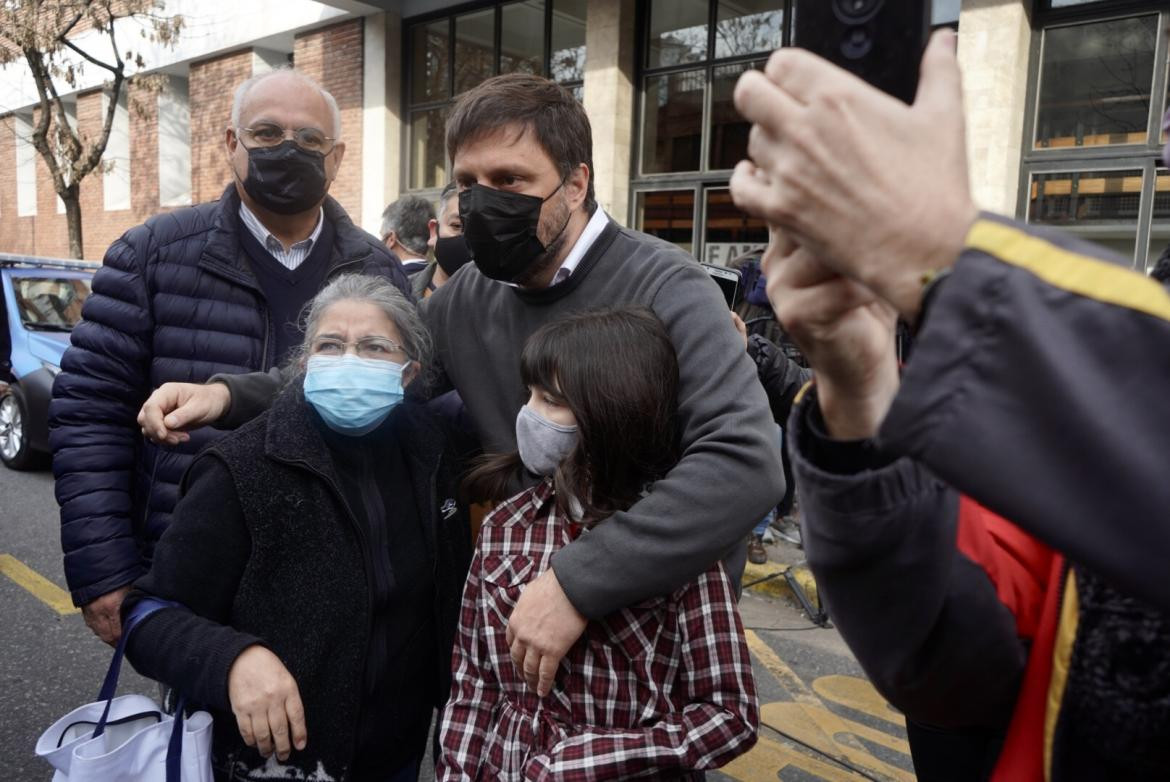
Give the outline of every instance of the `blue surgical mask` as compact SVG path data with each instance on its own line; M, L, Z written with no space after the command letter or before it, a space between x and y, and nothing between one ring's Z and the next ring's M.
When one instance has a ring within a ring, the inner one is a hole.
M520 457L527 470L534 474L542 476L550 476L554 474L558 465L571 453L578 441L578 430L576 426L568 426L557 424L540 415L525 404L519 412L516 421L516 438Z
M361 436L378 427L402 400L404 396L402 378L406 365L383 360L361 358L351 354L340 356L313 356L309 358L303 387L306 400L312 405L331 429L344 435Z

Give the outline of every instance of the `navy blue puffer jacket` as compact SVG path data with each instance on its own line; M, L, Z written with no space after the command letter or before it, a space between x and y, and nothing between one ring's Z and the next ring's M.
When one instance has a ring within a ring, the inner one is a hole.
M275 335L263 295L240 243L239 197L231 184L219 201L159 215L128 231L108 249L63 360L50 407L50 433L66 578L75 604L82 605L133 581L147 571L154 543L166 527L177 499L179 481L197 451L222 433L207 428L193 432L190 442L175 448L155 446L143 439L135 417L153 389L168 381L203 382L215 373L239 373L270 369L275 357ZM409 282L397 258L373 237L356 227L335 200L328 198L323 208L335 234L329 274L358 273L385 275L409 297Z

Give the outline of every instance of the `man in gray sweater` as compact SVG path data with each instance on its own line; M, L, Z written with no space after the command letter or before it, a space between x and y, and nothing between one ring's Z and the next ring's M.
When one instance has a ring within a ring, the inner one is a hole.
M552 568L525 588L507 628L514 660L534 689L547 695L559 661L585 630L586 621L681 587L722 557L733 579L742 572L745 540L756 521L782 498L784 483L767 400L717 287L693 258L672 244L618 225L597 206L594 196L590 125L581 104L556 83L524 73L492 78L460 97L447 124L447 144L460 194L460 213L473 259L427 300L421 311L433 335L444 374L441 385L460 392L486 452L515 451L515 418L526 396L519 377L519 356L526 339L541 325L573 311L627 304L647 305L663 320L678 354L683 455L678 465L639 502L562 549L552 560ZM161 387L142 410L146 434L165 441L183 437L177 430L212 421L230 425L264 409L278 382L265 374L218 378L221 384Z

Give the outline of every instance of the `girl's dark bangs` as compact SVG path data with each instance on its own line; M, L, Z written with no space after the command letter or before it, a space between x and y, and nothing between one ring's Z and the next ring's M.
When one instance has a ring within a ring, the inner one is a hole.
M556 329L542 329L528 339L521 355L521 379L525 386L537 386L554 392L559 386L557 380L559 367L558 356L564 352L559 350L556 337L560 331Z

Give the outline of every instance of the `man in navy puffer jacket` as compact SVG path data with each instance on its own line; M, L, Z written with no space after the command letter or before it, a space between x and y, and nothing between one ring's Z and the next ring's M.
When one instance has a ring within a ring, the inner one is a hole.
M262 371L282 362L299 342L299 311L331 277L344 272L386 275L409 297L409 284L397 258L376 238L358 229L337 202L326 195L344 154L337 102L316 83L293 70L281 69L254 77L238 87L224 141L235 179L218 201L159 215L128 231L108 249L54 385L50 422L66 579L74 602L81 607L87 624L102 640L112 644L120 636L119 606L131 583L147 570L154 544L165 529L177 499L179 481L195 452L218 435L210 428L194 432L188 441L172 449L145 441L135 420L139 407L154 388L167 381L202 381L214 374Z

